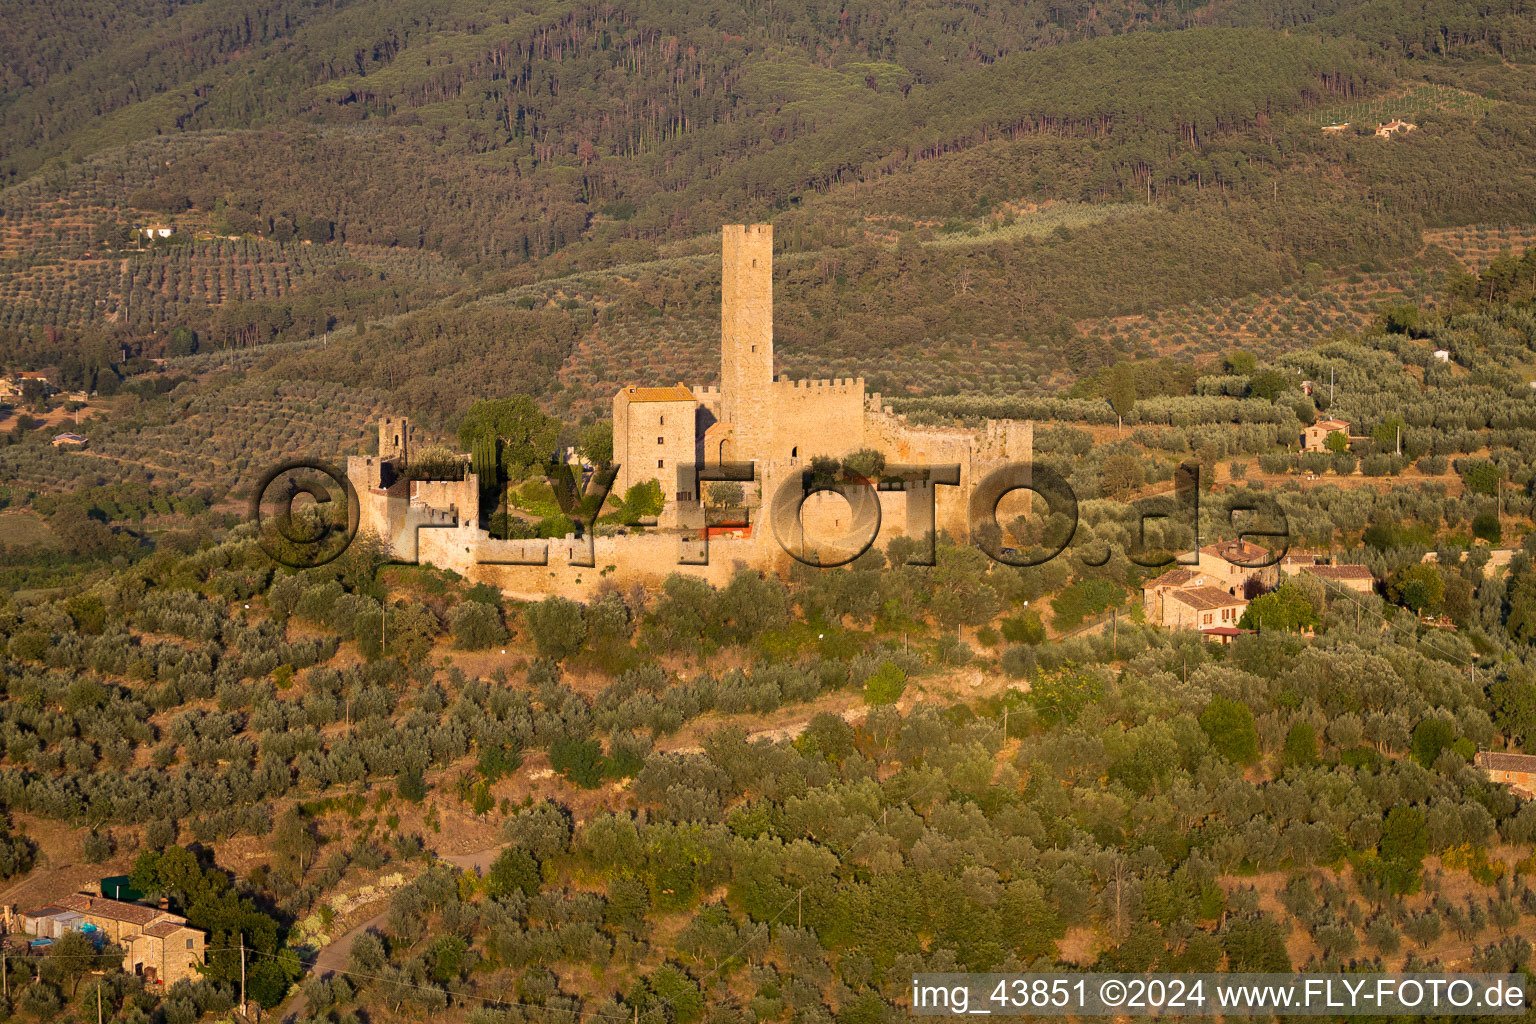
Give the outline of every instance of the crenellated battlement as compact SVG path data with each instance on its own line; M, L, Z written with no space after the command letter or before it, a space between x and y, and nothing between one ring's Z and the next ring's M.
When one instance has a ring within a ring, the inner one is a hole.
M856 390L862 393L865 383L864 378L798 379L793 380L784 375L773 383L780 390L812 391L817 390L839 390L843 391Z

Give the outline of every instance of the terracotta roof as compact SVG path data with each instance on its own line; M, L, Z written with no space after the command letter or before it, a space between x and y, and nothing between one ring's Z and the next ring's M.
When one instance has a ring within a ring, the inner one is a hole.
M1314 575L1320 578L1332 580L1357 580L1364 579L1374 581L1375 577L1367 566L1355 564L1343 565L1316 565L1302 566L1300 571Z
M1242 635L1255 634L1256 630L1224 626L1208 627L1202 629L1201 632L1208 635L1232 637Z
M1349 425L1348 421L1333 419L1315 421L1314 426L1320 428L1326 428L1332 430L1337 430L1344 431L1348 429Z
M1258 545L1241 539L1234 539L1209 545L1201 549L1202 553L1222 558L1230 562L1237 563L1241 562L1252 563L1269 560L1274 553Z
M1209 610L1237 605L1245 607L1248 602L1214 586L1199 586L1171 591L1168 597L1169 599L1178 601L1198 610Z
M172 920L166 920L153 923L143 929L143 934L159 938L166 938L187 927L183 922Z
M1509 771L1536 772L1536 756L1501 752L1478 751L1473 762L1479 767L1496 771Z
M1316 555L1305 551L1288 551L1282 558L1280 564L1284 566L1300 565L1304 566L1316 564Z
M672 386L660 387L629 387L624 390L631 403L658 402L695 401L695 397L690 389L681 383Z
M143 927L161 917L171 917L166 912L154 907L96 896L77 894L59 900L60 906L88 915Z
M1177 568L1169 570L1157 577L1143 584L1143 588L1147 589L1164 586L1181 587L1196 579L1201 574L1188 569Z

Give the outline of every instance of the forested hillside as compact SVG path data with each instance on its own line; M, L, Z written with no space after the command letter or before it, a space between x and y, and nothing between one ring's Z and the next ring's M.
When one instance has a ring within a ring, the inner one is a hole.
M0 598L1 884L33 898L74 879L121 872L211 933L208 975L161 991L115 969L121 954L71 938L40 954L11 956L0 1015L27 1022L90 1018L98 990L76 982L101 958L101 1006L120 1021L219 1020L234 1004L244 949L250 998L308 1024L430 1018L475 1024L630 1018L657 1024L794 1021L878 1024L902 1019L915 970L1530 971L1536 912L1536 807L1470 763L1477 750L1536 750L1535 412L1527 379L1536 349L1536 249L1465 282L1453 317L1401 306L1370 329L1269 363L1235 351L1220 374L1193 377L1174 359L1136 363L1124 428L1103 393L1124 387L1121 368L1060 398L910 398L913 416L1038 415L1038 454L1090 498L1068 556L1019 570L941 537L935 566L908 566L906 538L837 570L798 569L785 580L742 569L723 587L676 575L652 592L609 585L590 601L518 602L429 567L390 565L365 542L317 570L274 567L247 524L224 529L209 509L183 509L199 529L153 547L96 514L154 516L165 494L110 485L41 504L79 557L61 588ZM1292 545L1370 567L1382 592L1360 593L1299 574L1248 605L1259 632L1223 645L1145 623L1137 587L1159 572L1127 558L1137 527L1119 501L1193 458L1211 483L1210 530L1228 530L1227 508L1267 494L1287 513ZM273 416L284 401L325 413L316 392L278 394L225 381L223 398L290 443L316 429ZM1322 407L1361 430L1349 450L1287 454L1283 439ZM161 444L184 396L140 400L144 418L99 442ZM1300 390L1301 376L1335 379L1338 396ZM178 412L211 422L195 400Z
M707 255L720 222L773 220L783 255L777 316L789 373L863 374L889 394L973 388L977 381L910 373L916 351L1019 367L1000 387L1054 386L1139 349L1214 354L1226 347L1211 326L1179 339L1079 336L1090 322L1261 295L1385 268L1404 274L1444 270L1422 230L1526 222L1536 199L1527 5L1032 4L799 6L531 3L514 9L427 2L244 5L210 0L169 6L28 5L4 26L0 103L0 333L8 361L35 367L82 359L81 383L132 355L155 356L315 339L337 331L356 354L392 352L389 367L347 381L421 397L436 359L393 373L424 328L453 346L486 336L515 349L532 302L587 318L563 358L487 372L468 396L454 379L415 412L445 425L482 393L529 390L567 412L595 411L617 383L714 375L708 352L681 353L715 318L715 270ZM1402 116L1418 125L1413 135L1374 140L1374 122ZM500 298L494 326L464 308L482 297ZM146 245L134 227L168 224L176 233ZM1327 134L1319 126L1352 116L1354 132ZM177 326L196 339L171 348Z

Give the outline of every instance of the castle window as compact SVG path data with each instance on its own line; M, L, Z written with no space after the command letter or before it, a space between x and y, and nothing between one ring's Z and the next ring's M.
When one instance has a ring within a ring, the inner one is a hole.
M791 450L791 457L794 458L798 457L798 446L794 446Z
M659 435L657 440L659 445L664 444L664 437Z
M756 348L755 344L754 344L750 346L750 351L755 353L756 349Z
M664 468L664 459L658 459L657 464L658 468Z

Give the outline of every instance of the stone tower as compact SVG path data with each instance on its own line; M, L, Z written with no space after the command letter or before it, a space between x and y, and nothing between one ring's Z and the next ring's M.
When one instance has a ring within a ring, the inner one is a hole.
M379 443L378 452L381 460L397 460L403 464L408 464L410 450L413 440L413 428L408 418L397 418L385 416L379 423Z
M723 454L726 459L743 461L769 458L769 445L774 435L772 386L774 373L772 315L772 225L725 225L722 230L722 335L721 420L730 427L730 439Z

